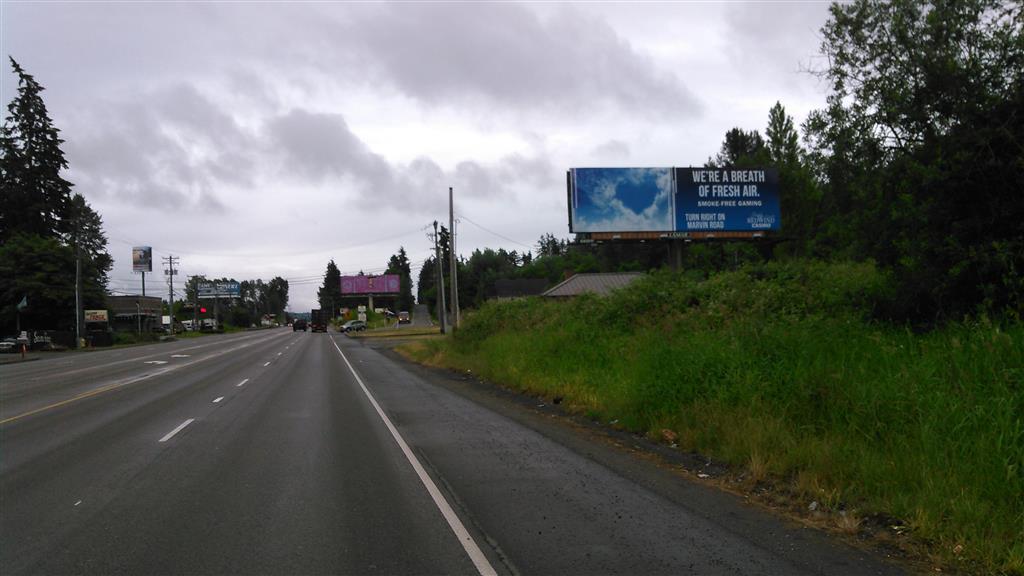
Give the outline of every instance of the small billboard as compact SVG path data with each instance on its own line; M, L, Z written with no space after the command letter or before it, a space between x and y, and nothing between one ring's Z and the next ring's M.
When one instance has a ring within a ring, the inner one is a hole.
M344 295L377 294L398 294L400 291L400 277L396 274L386 274L378 276L342 276L340 281L341 285L341 293Z
M132 248L132 263L134 272L152 272L152 248L148 246L138 246Z
M236 281L219 281L217 282L199 282L197 288L199 298L217 298L221 297L232 298L236 298L240 296L240 283Z
M84 310L84 319L86 323L95 322L108 322L108 311L104 309L105 310Z

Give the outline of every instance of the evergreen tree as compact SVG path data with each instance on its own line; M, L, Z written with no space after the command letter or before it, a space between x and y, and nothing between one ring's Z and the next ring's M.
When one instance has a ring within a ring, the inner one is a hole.
M412 293L411 266L406 253L404 247L400 247L399 252L390 258L387 269L387 274L398 274L400 277L400 290L396 305L399 310L410 311L414 303Z
M63 141L49 116L41 95L44 88L11 57L10 62L19 79L18 94L8 106L9 113L0 132L0 189L4 190L0 202L0 240L5 241L17 233L26 233L48 238L62 237L66 240L71 232L67 220L72 184L60 176L60 170L68 168L61 146Z
M80 195L71 195L72 184L59 173L68 166L60 146L63 141L49 116L41 95L44 88L11 57L10 62L19 79L17 95L8 106L9 113L0 129L0 244L4 249L0 251L0 329L7 331L16 325L16 304L26 297L30 307L22 313L24 327L38 329L69 329L75 326L75 280L76 258L82 265L82 308L104 308L108 273L112 266L100 217Z
M324 284L318 289L318 301L320 309L330 311L330 318L333 318L342 302L341 285L341 274L333 259L331 259L327 266L324 279Z
M767 150L764 141L756 129L749 132L739 128L732 128L726 134L721 149L715 157L708 160L707 167L722 167L737 166L741 167L746 165L755 166L765 163Z

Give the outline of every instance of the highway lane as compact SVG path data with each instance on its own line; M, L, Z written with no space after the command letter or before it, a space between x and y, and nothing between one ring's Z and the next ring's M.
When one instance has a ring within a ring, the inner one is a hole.
M55 448L10 462L5 458L0 472L0 497L4 513L0 525L0 561L5 573L438 573L468 573L475 569L381 423L351 387L336 385L341 361L326 335L288 334L240 350L230 361L198 363L152 379L143 387L129 386L8 423L0 431L5 446L31 445L53 435L70 438ZM70 428L62 423L67 417L76 423ZM171 392L154 394L161 387Z
M280 330L215 340L191 350L174 371L155 373L162 365L134 366L148 357L181 353L180 343L136 351L111 370L120 380L152 376L52 408L29 394L19 397L20 406L43 410L0 424L0 565L5 573L222 573L473 574L483 572L538 574L762 574L899 573L895 569L810 531L785 524L708 488L690 485L651 466L535 422L515 410L477 403L362 341L335 334L307 334ZM69 394L104 386L101 358L75 359L76 365L52 365L50 371L77 370L90 381L70 390L57 377L35 367L27 373ZM4 386L12 372L0 366Z

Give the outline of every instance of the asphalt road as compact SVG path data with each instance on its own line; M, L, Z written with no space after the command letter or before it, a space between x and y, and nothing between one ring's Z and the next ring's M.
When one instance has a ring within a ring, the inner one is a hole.
M693 484L514 404L479 393L440 374L404 364L372 341L283 329L182 341L129 349L72 354L0 368L0 571L4 574L489 574L890 574L899 570L810 530L787 524L706 487Z

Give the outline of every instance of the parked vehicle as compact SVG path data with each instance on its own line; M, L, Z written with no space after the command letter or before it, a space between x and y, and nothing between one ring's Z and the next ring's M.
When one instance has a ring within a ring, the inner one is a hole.
M367 327L366 322L358 320L350 320L341 325L342 326L338 329L342 332L359 331L364 331Z
M311 332L327 332L327 313L320 309L315 309L311 311L310 328Z
M297 319L292 323L293 331L300 331L307 332L307 323L305 319Z

